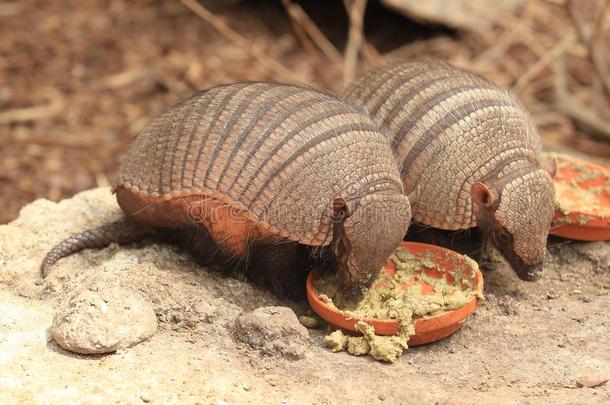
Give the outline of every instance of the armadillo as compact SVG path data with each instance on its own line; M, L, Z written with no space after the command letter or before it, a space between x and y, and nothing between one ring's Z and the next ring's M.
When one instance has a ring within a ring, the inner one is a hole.
M417 62L394 62L365 74L345 90L343 98L364 108L386 127L394 155L400 168L405 193L417 192L418 198L412 205L414 222L446 230L465 229L478 226L486 239L502 253L520 278L531 281L537 278L545 256L547 236L554 211L554 191L552 182L555 166L553 161L541 161L541 141L529 114L516 97L500 87L477 75L445 63Z
M406 232L411 215L408 197L404 195L398 169L382 128L361 109L342 101L339 97L306 88L270 83L238 83L208 89L177 105L155 120L139 134L124 156L114 189L125 219L71 236L50 250L40 267L44 277L57 259L89 247L103 247L112 242L126 243L136 241L151 233L181 235L200 256L220 256L225 263L236 262L249 274L263 274L278 294L292 296L291 290L304 287L304 283L294 286L295 262L301 260L297 253L297 247L307 247L309 256L321 257L320 250L331 252L340 288L346 297L357 298L374 277Z

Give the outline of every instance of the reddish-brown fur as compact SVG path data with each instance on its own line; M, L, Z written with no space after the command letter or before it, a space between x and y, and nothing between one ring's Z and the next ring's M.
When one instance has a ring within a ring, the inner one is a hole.
M152 226L173 229L188 229L194 226L201 226L209 232L217 245L227 253L240 256L245 254L249 241L269 242L277 237L267 224L254 221L247 211L241 210L233 204L222 201L212 196L196 195L185 197L179 197L167 200L162 197L156 197L148 196L142 193L134 193L122 187L118 187L116 191L118 202L125 214L140 223Z

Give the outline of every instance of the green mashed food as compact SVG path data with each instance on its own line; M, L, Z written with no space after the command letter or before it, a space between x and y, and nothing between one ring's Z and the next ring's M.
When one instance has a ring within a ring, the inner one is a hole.
M348 301L338 292L335 276L331 274L324 275L314 282L314 287L321 300L356 319L374 318L379 319L395 319L400 323L399 333L394 336L376 336L373 327L361 321L356 324L356 328L362 333L361 337L347 336L340 331L336 331L325 337L325 345L335 352L347 350L349 354L358 355L369 354L377 360L392 362L399 358L407 347L407 342L411 336L415 334L415 320L432 316L464 306L474 297L482 298L481 294L473 289L474 279L478 265L471 259L465 256L470 271L466 272L458 270L453 273L455 280L450 284L445 277L436 278L426 274L423 269L435 269L436 265L429 255L417 258L400 245L389 259L395 264L396 272L390 276L385 270L381 271L371 287L364 292L362 300L356 304ZM458 260L452 254L448 260ZM464 268L463 264L455 268ZM422 283L431 287L422 287Z

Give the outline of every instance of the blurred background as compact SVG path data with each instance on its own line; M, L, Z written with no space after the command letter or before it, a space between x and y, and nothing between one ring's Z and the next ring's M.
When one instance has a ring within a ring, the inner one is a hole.
M210 1L182 0L3 0L0 4L0 224L14 219L23 205L41 196L56 201L85 189L110 184L122 152L145 125L176 102L201 89L223 83L248 80L269 80L304 84L337 92L356 75L391 58L445 60L479 73L516 93L532 112L547 148L584 155L607 164L610 153L610 14L608 0L388 0L374 1L356 0L300 1L282 0L222 0Z

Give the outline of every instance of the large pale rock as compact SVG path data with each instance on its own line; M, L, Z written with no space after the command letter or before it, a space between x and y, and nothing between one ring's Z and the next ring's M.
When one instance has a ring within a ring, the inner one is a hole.
M426 23L442 24L453 28L481 32L488 30L494 21L501 19L504 15L513 13L522 4L522 0L441 0L381 0L384 5L397 11L414 20Z
M247 343L254 348L259 349L264 353L270 355L276 355L294 360L304 358L311 343L311 339L305 327L299 323L298 319L292 309L279 306L260 307L251 312L237 317L235 325L235 335L237 339Z
M51 328L51 333L56 342L65 349L82 354L106 353L133 346L151 337L157 330L157 320L151 302L140 293L132 289L120 287L111 287L97 291L87 289L83 290L71 298L63 308L55 315Z

